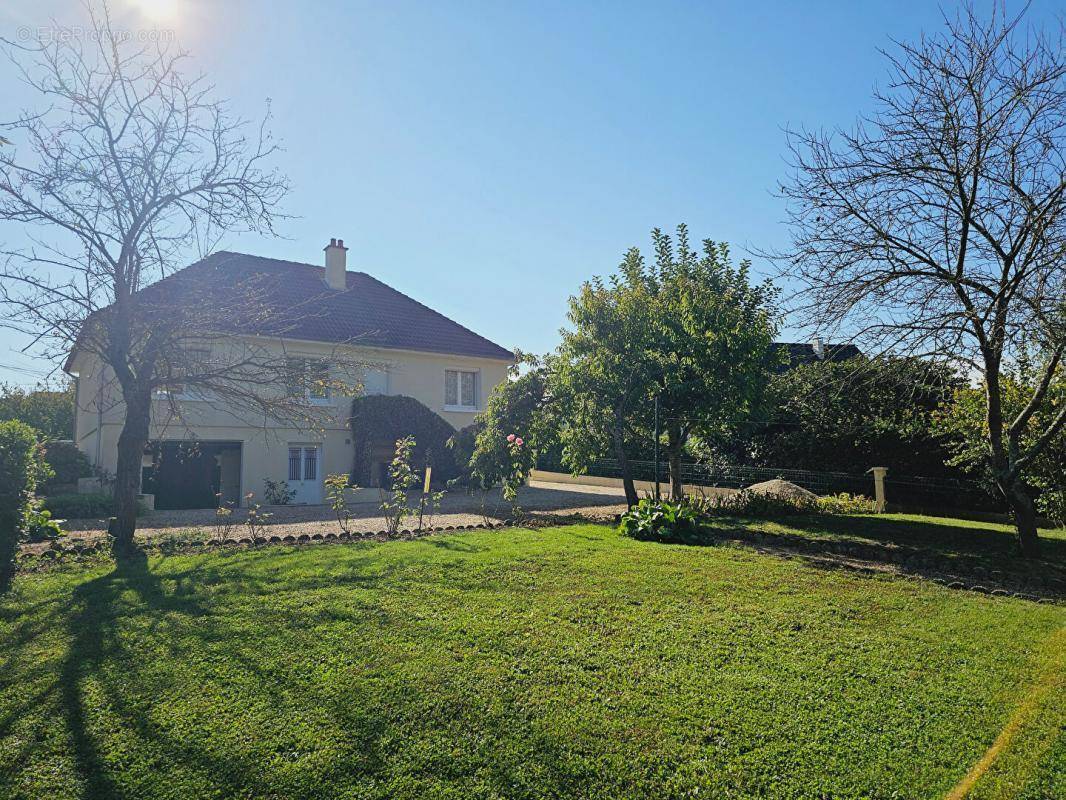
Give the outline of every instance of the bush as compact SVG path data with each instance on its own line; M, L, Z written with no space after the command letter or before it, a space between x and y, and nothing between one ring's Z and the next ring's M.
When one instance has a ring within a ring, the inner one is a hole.
M387 448L391 452L398 440L411 436L418 442L411 454L411 466L419 472L424 464L432 466L434 483L442 486L459 475L452 449L447 445L455 431L448 422L414 398L400 395L372 395L353 399L349 424L352 434L354 456L350 482L360 486L374 486L379 476L371 475L372 452L377 448Z
M669 542L694 542L700 539L699 523L702 503L694 503L686 498L678 502L667 500L656 501L650 498L644 498L636 505L623 514L620 523L620 533L638 540Z
M15 562L19 539L23 534L26 512L38 480L50 473L42 457L35 430L24 423L12 420L0 423L0 592L6 591L14 574Z
M23 524L23 538L30 542L39 542L57 539L64 533L59 524L59 520L53 519L51 512L43 507L43 500L34 498L27 505L24 513Z
M44 502L44 509L50 512L53 517L67 519L98 518L104 518L112 516L114 507L113 499L110 495L97 493L89 494L82 494L71 493L54 495L46 498Z
M276 481L268 478L263 481L265 486L264 497L267 504L272 505L288 505L294 499L296 494L295 490L290 490L287 483L283 481Z
M1044 489L1037 500L1037 508L1039 513L1056 523L1061 527L1066 528L1066 490L1060 489Z
M43 483L38 488L41 493L47 494L55 491L56 487L76 485L79 478L91 477L94 473L88 458L71 441L51 441L44 444L44 458L55 474Z
M750 491L746 489L731 495L711 498L703 505L707 514L768 518L778 518L818 512L820 508L818 499L812 500L802 496L790 496Z
M862 495L853 495L844 492L818 498L818 508L821 513L846 515L851 514L871 514L876 513L876 505L874 501Z

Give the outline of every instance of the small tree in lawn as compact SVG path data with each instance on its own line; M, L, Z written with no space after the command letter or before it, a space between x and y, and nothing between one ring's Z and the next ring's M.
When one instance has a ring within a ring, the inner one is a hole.
M775 289L767 282L752 285L748 261L734 267L725 244L704 240L701 253L690 249L687 228L682 224L677 230L677 244L656 228L652 233L656 259L649 265L635 247L627 253L617 273L606 280L593 278L572 301L569 317L574 328L563 331L563 341L550 367L550 393L559 406L566 457L578 469L609 442L620 464L629 505L637 501L627 455L634 441L652 439L654 399L658 396L673 496L682 494L681 458L691 435L698 432L706 437L729 428L746 418L759 401L766 382L770 347L776 330Z
M682 497L681 458L693 432L704 438L720 437L747 419L760 404L767 381L770 348L777 330L775 302L778 292L768 281L752 284L749 261L733 266L727 244L704 240L701 254L689 248L687 231L684 225L678 227L676 249L669 237L656 230L653 234L656 255L654 266L630 273L626 280L643 284L652 304L653 313L647 357L651 360L648 370L654 377L653 391L658 399L673 498Z
M351 514L346 495L349 490L358 488L351 484L349 476L345 474L331 473L323 480L328 504L334 513L343 534L351 534Z
M1052 408L1052 386L1062 377L1066 342L1066 60L1061 36L1022 26L1022 16L1008 18L998 5L987 20L968 5L937 34L900 47L889 59L892 74L888 89L876 93L877 111L848 131L792 133L790 139L796 174L783 185L793 236L792 248L779 255L787 273L802 288L792 308L821 330L839 328L859 341L866 353L894 352L935 358L954 364L962 373L978 375L983 389L985 451L989 472L1013 511L1021 553L1031 557L1039 552L1035 512L1026 477L1066 423L1066 407ZM1023 403L1008 409L1005 378L1030 348L1044 354ZM1044 428L1030 437L1030 422L1042 418Z
M411 454L416 444L414 437L408 436L397 440L394 456L389 466L388 472L391 484L388 491L381 489L382 499L380 506L388 535L393 536L401 530L404 520L418 513L417 509L412 509L408 501L407 492L417 484L418 478L411 466Z

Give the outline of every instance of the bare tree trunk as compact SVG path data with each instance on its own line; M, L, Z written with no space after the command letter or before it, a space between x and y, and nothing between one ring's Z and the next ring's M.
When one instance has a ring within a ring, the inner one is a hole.
M635 488L628 457L625 450L621 423L617 418L612 428L612 435L615 453L621 471L627 506L632 507L638 503L639 499Z
M1041 550L1037 527L1037 517L1034 502L1026 490L1024 483L1016 481L1004 490L1005 497L1014 517L1019 548L1022 556L1026 558L1038 558Z
M115 515L110 532L114 538L113 547L116 556L127 554L134 550L134 534L136 525L137 499L140 489L143 454L149 438L150 400L150 389L127 398L125 420L117 445L117 460L114 490Z

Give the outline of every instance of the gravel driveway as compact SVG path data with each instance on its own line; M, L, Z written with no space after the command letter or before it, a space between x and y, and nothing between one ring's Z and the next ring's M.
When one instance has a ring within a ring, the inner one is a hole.
M625 509L623 490L609 487L533 482L520 489L518 503L525 512L535 515L572 514L594 519L610 519ZM425 526L465 525L504 521L510 508L502 500L499 488L483 494L449 493L444 498L438 512L424 521ZM329 506L270 506L262 509L271 514L266 536L309 535L340 531L336 520ZM215 537L213 509L151 512L138 520L137 537L145 539L179 532L199 534L204 540ZM385 528L377 502L350 505L353 532L376 532ZM106 519L67 520L64 527L73 538L93 540L106 534ZM235 525L229 535L235 539L247 536L247 530L243 524L247 510L237 509L234 513ZM409 520L405 526L417 523Z

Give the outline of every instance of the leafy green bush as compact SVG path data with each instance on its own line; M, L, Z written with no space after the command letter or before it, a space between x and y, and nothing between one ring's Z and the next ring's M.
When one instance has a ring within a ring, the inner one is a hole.
M75 485L79 478L91 477L94 473L88 458L71 441L51 441L44 444L44 458L55 474L41 483L38 488L39 493L47 494L54 491L55 487Z
M114 507L113 499L110 495L98 493L84 494L69 493L50 496L44 500L44 509L50 512L53 517L68 519L101 518L112 516Z
M1066 527L1066 490L1060 489L1049 489L1045 488L1037 499L1037 509L1040 514L1055 522L1061 527Z
M0 423L0 592L6 591L14 574L14 563L19 540L23 533L26 512L38 480L49 475L50 471L43 460L35 430L24 423L14 420Z
M57 539L64 534L58 520L53 519L52 513L43 507L45 502L41 499L33 498L26 506L23 519L23 537L30 542L39 542Z
M679 502L667 500L656 501L651 498L644 498L622 515L620 523L620 532L624 535L640 540L670 542L693 542L700 539L699 521L701 516L700 509L686 499Z
M296 494L295 490L291 490L286 482L282 481L276 481L268 478L263 481L265 486L264 497L267 504L274 505L287 505L294 499Z
M374 486L379 476L371 474L373 454L376 449L388 447L391 451L397 441L410 436L417 442L410 454L411 467L419 472L424 465L432 466L434 483L445 484L460 474L453 451L447 444L455 432L449 423L416 399L401 395L371 395L353 399L349 424L352 435L354 457L351 478L352 483L361 486Z
M819 512L819 501L797 496L788 496L749 491L745 489L732 495L711 498L704 504L705 512L709 514L766 518L778 518Z
M876 513L876 505L874 501L862 495L853 495L843 492L838 494L819 497L818 502L818 508L822 513L846 515L851 514L871 514Z

